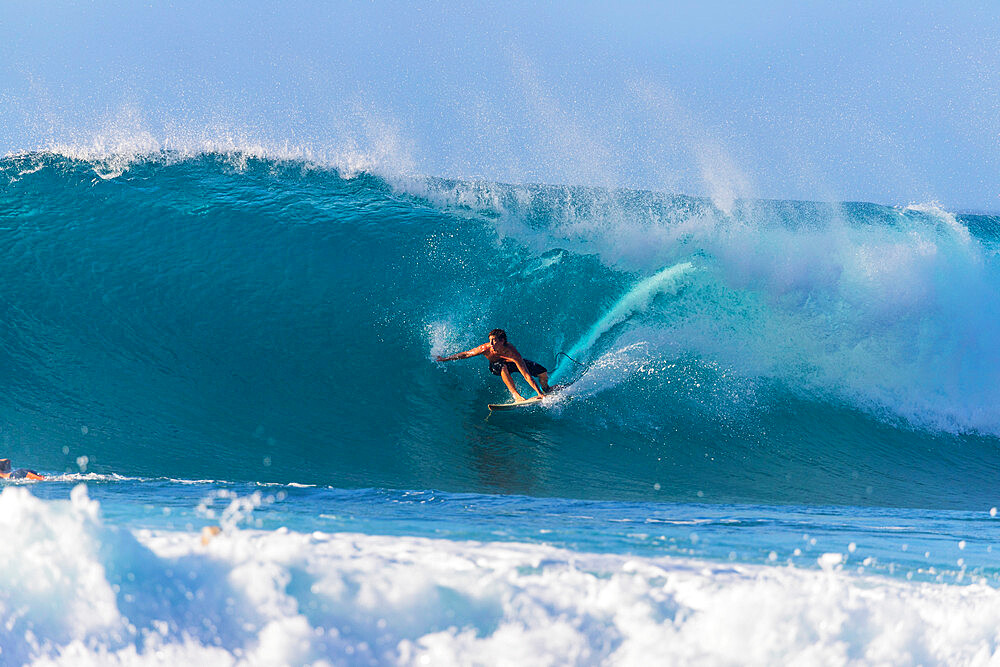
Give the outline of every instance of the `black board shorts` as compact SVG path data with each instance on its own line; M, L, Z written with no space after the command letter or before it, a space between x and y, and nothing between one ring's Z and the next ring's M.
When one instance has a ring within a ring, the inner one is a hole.
M495 375L500 375L505 364L511 374L518 373L517 365L511 361L505 361L501 360L492 362L489 365L491 373ZM522 359L531 376L538 376L544 373L547 373L547 369L541 365L533 361L526 359Z

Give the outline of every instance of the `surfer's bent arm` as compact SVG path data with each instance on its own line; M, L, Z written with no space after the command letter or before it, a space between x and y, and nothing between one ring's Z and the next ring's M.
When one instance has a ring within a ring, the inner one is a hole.
M468 358L483 354L488 346L488 344L484 344L475 348L462 352L456 354L443 357L439 356L435 359L438 361L450 361Z

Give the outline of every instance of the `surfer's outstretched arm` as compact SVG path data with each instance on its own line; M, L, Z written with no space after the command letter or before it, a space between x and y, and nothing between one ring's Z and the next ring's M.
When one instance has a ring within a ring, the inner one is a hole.
M483 354L488 346L488 344L484 344L475 348L462 352L456 354L443 357L438 355L435 360L441 362L469 358Z

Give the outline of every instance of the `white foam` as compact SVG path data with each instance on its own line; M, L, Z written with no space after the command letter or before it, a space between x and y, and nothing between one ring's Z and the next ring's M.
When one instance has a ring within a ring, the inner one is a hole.
M151 161L169 164L206 155L220 156L235 169L244 170L252 160L299 163L305 169L332 169L345 178L353 178L362 173L371 173L405 188L411 179L417 179L411 144L396 124L369 110L354 113L349 130L324 145L269 139L266 134L249 128L184 127L178 124L154 130L143 119L124 113L105 121L92 129L76 132L26 150L7 152L6 157L28 165L19 176L39 170L38 156L49 154L89 163L97 177L104 180L118 178L136 164Z
M581 664L978 664L1000 659L1000 592L979 583L965 586L919 583L848 574L840 568L847 554L823 554L820 569L720 564L690 559L587 554L530 544L465 542L421 538L227 529L203 546L197 532L130 532L105 525L82 485L68 501L41 501L22 488L7 488L0 496L0 645L0 662L58 665L230 664Z
M105 481L147 481L145 478L125 476L114 473L98 473L90 472L72 473L69 472L61 474L50 474L46 473L45 481L52 482L74 482Z

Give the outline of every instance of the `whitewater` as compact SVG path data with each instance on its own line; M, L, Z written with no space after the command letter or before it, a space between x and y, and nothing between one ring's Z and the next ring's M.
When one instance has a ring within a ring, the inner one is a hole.
M331 162L312 155L211 147L184 152L153 146L88 154L60 148L0 158L1 456L50 476L43 482L5 482L0 497L0 661L4 664L739 664L987 664L1000 659L1000 570L996 561L1000 418L1000 216L951 212L931 202L911 205L705 198L633 189L519 184L413 176L357 160ZM490 416L485 405L508 398L481 358L440 365L434 358L479 345L495 326L570 388L542 409Z

